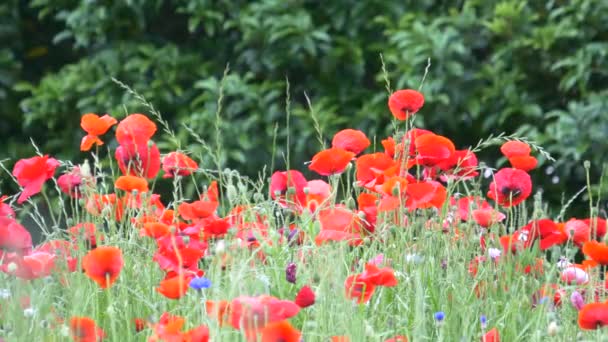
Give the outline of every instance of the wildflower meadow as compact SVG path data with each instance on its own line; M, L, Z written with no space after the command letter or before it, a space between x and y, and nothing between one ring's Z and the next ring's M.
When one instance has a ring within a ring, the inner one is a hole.
M80 130L82 162L58 159L33 146L31 157L0 164L20 188L18 193L1 194L0 205L0 341L168 341L261 341L265 342L334 341L608 341L607 221L599 215L600 197L588 187L588 214L583 217L569 217L569 205L582 199L574 195L555 216L549 216L541 195L531 178L541 156L550 163L553 156L526 137L502 135L480 137L476 146L456 146L452 140L417 125L417 118L425 115L424 78L419 89L393 90L387 80L386 108L370 115L393 117L392 136L374 137L354 128L325 133L316 125L317 138L308 142L319 150L304 165L291 162L289 137L286 146L277 146L272 136L266 137L275 152L257 178L247 177L221 164L222 85L214 126L207 127L219 139L203 140L199 132L189 129L190 139L205 152L193 153L183 148L169 124L147 99L119 81L115 82L149 109L147 113L116 113L107 114L81 113ZM508 163L501 168L486 164L476 156L481 150L503 156ZM279 123L290 137L299 133L290 129L290 99L286 92L285 121ZM34 242L24 219L45 232L42 241ZM154 141L164 134L174 146L160 148ZM282 160L287 167L276 170L274 160ZM160 185L170 189L167 196L156 191Z

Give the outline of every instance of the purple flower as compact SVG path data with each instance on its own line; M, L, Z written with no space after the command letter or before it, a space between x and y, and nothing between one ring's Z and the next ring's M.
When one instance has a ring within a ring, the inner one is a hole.
M574 291L571 296L570 298L571 302L575 308L579 311L582 309L585 303L584 304L584 299L582 295L578 291Z
M290 283L295 284L296 282L296 274L297 268L295 263L291 262L287 265L286 270L286 280Z

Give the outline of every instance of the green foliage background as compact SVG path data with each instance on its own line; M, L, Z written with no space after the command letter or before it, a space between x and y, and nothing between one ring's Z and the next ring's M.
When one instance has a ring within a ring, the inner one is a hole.
M214 142L214 123L220 80L228 62L231 70L226 83L221 127L224 164L255 176L271 160L273 135L277 132L277 166L281 166L288 133L291 137L290 155L293 167L300 168L320 148L304 93L311 99L313 109L327 140L337 130L349 127L361 129L380 140L386 136L391 118L386 106L387 98L379 56L382 52L393 89L419 86L429 57L432 63L424 88L427 102L416 123L453 139L460 148L476 144L478 139L503 132L527 136L545 147L559 161L551 166L541 158L541 169L535 172L536 184L555 205L560 203L562 191L571 196L586 183L582 160L592 161L591 175L597 184L608 147L605 141L608 129L608 2L599 0L545 1L335 0L331 1L299 0L189 0L185 1L145 0L112 1L106 0L7 0L0 4L0 133L3 139L0 159L30 157L34 152L28 137L32 137L45 153L78 162L87 156L78 151L80 137L79 118L84 112L108 113L121 118L128 112L149 112L110 79L114 76L147 97L176 130L183 148L202 153L202 148L181 125L186 124L208 141ZM289 78L292 114L289 133L285 124L285 78ZM165 137L157 141L165 152L176 147ZM4 192L16 190L6 177L0 187ZM488 160L499 168L505 160ZM497 150L488 155L496 159Z

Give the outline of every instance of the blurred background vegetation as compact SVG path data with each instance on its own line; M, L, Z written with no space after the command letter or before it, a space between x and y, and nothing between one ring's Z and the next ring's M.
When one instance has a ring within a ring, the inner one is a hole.
M32 137L44 152L77 163L88 157L77 148L83 134L78 125L83 112L108 113L119 118L130 112L150 112L111 80L113 76L147 97L175 129L183 148L202 153L202 148L181 125L185 124L213 144L215 115L220 79L228 62L231 70L225 84L221 127L224 165L254 176L271 161L273 134L277 131L277 167L283 167L281 153L285 153L287 134L291 134L290 156L293 168L304 169L304 164L320 148L304 93L308 94L326 140L340 128L358 128L380 141L392 130L379 54L383 54L393 89L419 86L429 57L432 63L424 87L426 103L416 123L453 139L460 148L476 144L480 138L505 132L526 136L545 147L559 161L551 163L541 157L540 169L534 171L535 183L557 209L564 193L570 197L585 185L584 159L591 161L591 181L598 184L608 146L608 2L600 0L508 1L471 0L457 1L418 0L402 1L370 0L189 0L179 1L157 0L3 0L0 5L0 130L2 141L0 159L10 158L10 169L16 159L35 154L28 137ZM290 133L285 126L285 78L290 81L291 105ZM480 156L492 166L507 165L496 149ZM175 147L166 135L154 138L165 153ZM8 177L3 176L0 188L4 193L17 191ZM209 159L202 166L213 167Z

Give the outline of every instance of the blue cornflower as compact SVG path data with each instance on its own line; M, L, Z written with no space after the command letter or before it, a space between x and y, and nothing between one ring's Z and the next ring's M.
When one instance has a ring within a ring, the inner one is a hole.
M487 319L485 315L481 315L480 320L481 325L482 329L485 329L487 326Z
M445 317L445 313L441 311L439 311L434 314L435 321L439 322L443 321Z
M195 277L190 281L189 286L192 288L196 290L206 289L210 287L211 287L212 283L211 282L208 278L202 277Z

